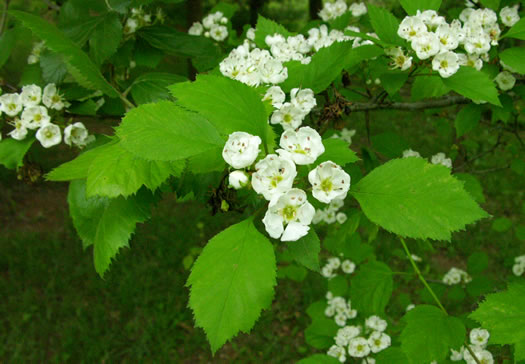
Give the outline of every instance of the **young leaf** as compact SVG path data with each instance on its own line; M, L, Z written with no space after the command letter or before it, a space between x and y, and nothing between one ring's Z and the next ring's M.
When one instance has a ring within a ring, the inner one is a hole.
M214 127L205 119L193 112L187 111L168 101L161 101L155 104L146 104L133 109L126 114L117 130L117 134L120 139L123 148L142 158L150 160L172 161L189 158L214 149L218 153L222 150L225 141L220 137Z
M498 98L498 92L493 82L488 75L471 67L467 67L463 66L455 74L448 78L443 79L443 83L449 88L466 97L476 101L486 101L497 106L502 106Z
M499 54L500 59L508 66L513 69L517 72L521 74L525 74L525 65L524 61L525 57L525 47L516 47L512 48L508 48Z
M195 111L204 116L221 133L226 136L236 131L241 131L260 136L263 141L272 145L275 136L269 124L265 108L260 96L250 87L235 80L220 76L204 75L199 75L195 82L178 83L168 87L173 96L177 98L177 103L185 108Z
M90 53L97 64L101 64L116 52L122 38L122 26L118 14L111 12L102 17L102 20L97 25L93 33L89 39Z
M355 152L351 150L347 142L341 139L333 138L323 139L323 144L325 147L325 152L319 156L315 163L318 164L330 160L338 165L343 166L349 163L356 163L359 159L355 153Z
M334 344L334 338L339 328L333 319L323 317L319 318L313 319L312 323L306 329L304 333L306 342L313 347L317 349L326 349Z
M418 10L424 11L425 10L439 10L440 6L441 6L442 0L400 0L401 5L408 15L415 15Z
M138 104L143 104L150 103L164 99L168 99L170 95L167 87L175 83L187 81L186 77L175 74L167 73L159 73L154 72L150 73L146 73L141 75L135 79L131 88L131 94L134 101Z
M372 26L375 32L381 40L389 44L396 45L402 45L405 43L397 34L400 23L394 15L386 9L378 7L372 4L368 4L368 12Z
M36 139L33 137L28 137L21 141L16 140L11 138L7 138L0 141L0 164L4 166L9 169L15 169L21 167L23 164L23 160L25 155Z
M457 114L455 120L456 135L459 137L472 130L477 127L481 118L482 109L480 105L470 104L463 107Z
M521 18L518 22L513 25L502 37L503 38L513 38L523 40L525 40L525 18Z
M86 187L85 180L75 180L70 183L68 198L69 207L74 226L82 240L84 248L94 244L94 262L97 273L102 277L120 248L128 246L128 242L135 229L137 223L146 221L149 217L149 200L147 194L140 194L126 199L122 197L111 199L100 197L87 198L85 193Z
M22 22L27 27L32 30L33 33L46 42L46 46L53 51L62 55L63 59L67 65L69 71L79 84L87 89L100 90L110 97L119 97L118 93L110 83L103 77L98 68L82 50L71 40L53 25L39 17L31 14L19 11L10 11L9 13Z
M373 222L387 230L399 235L419 239L450 240L451 233L463 229L466 225L488 216L464 189L462 183L450 175L450 169L443 166L430 164L421 158L412 158L394 159L375 169L351 189L352 194L359 202L366 216Z
M276 280L276 263L272 244L265 236L258 232L251 218L227 228L210 240L193 266L192 270L187 283L190 287L190 295L189 304L194 314L196 325L203 328L214 353L227 341L236 335L240 331L249 332L263 309L269 306L273 297Z
M257 21L255 32L255 42L258 48L265 49L263 48L269 48L265 41L266 36L276 34L280 34L286 37L292 35L285 27L271 20L259 15Z
M351 291L352 303L358 311L366 315L383 314L385 309L392 294L393 288L393 279L391 269L384 263L377 261L372 261L361 266L357 274L352 279Z
M458 350L464 342L466 330L461 320L447 315L435 306L425 305L417 305L414 309L410 310L403 318L407 323L401 334L401 346L406 355L415 363L429 363L434 360L441 362L449 353L451 348Z
M491 335L490 338L490 344L521 344L525 342L525 312L523 308L525 304L525 283L521 281L516 281L509 284L508 289L505 291L487 295L484 301L480 303L478 307L469 317L475 320L481 324L483 328L488 329ZM517 360L525 360L525 352L520 351L520 355L514 358Z
M422 100L428 98L437 98L446 94L451 90L443 83L443 79L441 77L433 75L427 76L420 76L416 77L411 90L411 97L412 101L417 101Z
M297 241L293 241L288 243L288 248L291 254L296 261L311 270L318 272L320 271L319 262L320 245L320 241L317 235L313 229L310 229L310 233Z

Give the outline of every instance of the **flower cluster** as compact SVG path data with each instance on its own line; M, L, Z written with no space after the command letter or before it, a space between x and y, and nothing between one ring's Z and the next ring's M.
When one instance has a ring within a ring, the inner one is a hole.
M41 54L44 51L45 47L45 41L41 41L34 44L30 54L27 59L27 63L30 64L35 64L39 62Z
M418 11L417 15L405 17L398 28L398 36L410 42L412 48L420 60L432 58L432 68L444 78L449 77L456 73L461 65L472 66L479 70L483 65L483 60L488 61L491 47L497 45L501 31L498 22L498 15L492 9L475 9L467 7L461 13L459 19L449 23L434 10ZM391 54L396 68L407 69L411 64L411 57L405 56L400 48ZM500 15L503 24L511 24L519 19L516 7L504 9ZM461 45L463 52L458 52Z
M36 137L45 149L58 144L62 141L61 127L51 122L52 118L49 114L49 110L54 110L59 111L69 106L69 102L65 101L56 88L55 84L49 84L42 90L38 85L27 85L23 87L21 93L11 93L0 96L0 115L5 114L9 124L15 128L7 134L15 140L22 140L26 138L31 130L36 130ZM85 146L90 140L87 129L82 123L78 122L68 126L64 130L64 143L70 146L75 145L79 147Z
M437 164L442 165L448 168L452 168L452 161L449 157L448 159L445 154L441 152L439 152L431 157L431 163L433 164ZM404 151L403 152L402 157L404 158L413 157L422 158L419 152L409 149Z
M313 129L306 127L301 129L302 131L294 135L293 130L299 127L302 123L304 119L317 104L313 91L310 89L303 89L295 88L290 91L290 102L284 102L284 92L276 87L272 87L265 95L264 99L271 99L272 105L278 109L272 115L270 119L270 124L279 124L284 128L285 132L281 137L281 144L284 153L288 153L297 164L310 164L325 150L320 143L319 149L312 150L311 147L315 145L319 145L320 137ZM302 145L307 149L296 149ZM300 159L301 154L306 156Z
M188 34L193 35L199 36L203 35L208 38L211 38L216 41L221 42L225 40L228 36L228 29L226 26L228 20L222 12L218 11L212 14L209 14L202 19L202 23L200 22L194 22L188 31Z
M468 273L458 268L453 267L442 277L442 282L447 285L454 285L458 284L462 282L465 284L470 282L472 279Z
M131 8L131 15L126 21L123 30L124 34L133 34L139 29L146 26L151 25L154 21L151 14L146 12L140 7L138 8ZM164 19L164 15L161 9L159 8L155 16L157 21L162 23Z
M347 12L347 10L351 12L353 17L358 17L363 15L367 13L367 9L365 3L353 3L348 7L345 0L337 0L334 2L326 2L323 8L318 15L323 21L327 21L332 20L342 15Z
M328 317L333 317L337 325L341 327L345 326L347 320L355 318L357 315L357 311L351 308L351 300L346 300L340 296L333 296L332 292L327 292L326 296L328 305L325 310L325 315Z
M317 209L314 217L312 223L317 224L323 222L327 224L332 224L336 222L340 224L345 223L348 217L344 212L338 212L344 205L344 201L340 199L333 199L330 203L326 208L322 209Z
M321 274L326 278L329 279L333 278L337 276L336 271L341 267L342 272L346 274L352 274L355 270L356 266L355 263L348 259L342 261L337 257L330 257L321 270Z
M450 361L459 361L464 360L468 364L474 364L478 362L489 364L494 363L493 356L486 348L490 335L488 331L480 328L475 328L477 329L472 329L469 335L470 343L470 347L475 356L476 356L477 360L473 358L470 352L463 345L459 351L451 349Z
M522 256L516 256L514 260L515 262L512 268L513 275L520 276L524 273L525 269L525 255L520 255Z

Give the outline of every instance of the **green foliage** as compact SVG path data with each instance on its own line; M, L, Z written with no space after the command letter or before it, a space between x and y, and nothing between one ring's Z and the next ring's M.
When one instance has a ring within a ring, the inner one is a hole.
M484 270L488 268L489 262L488 256L486 253L482 252L475 252L469 256L467 263L469 273L474 274L482 273Z
M512 226L512 221L507 218L503 217L502 217L495 219L492 224L492 229L498 232L504 232L509 230Z
M326 349L333 345L334 339L333 339L337 332L339 328L336 324L333 319L329 319L321 316L313 319L311 324L307 327L304 333L306 342L311 346L317 349Z
M101 64L116 52L122 39L122 26L118 14L114 13L109 13L101 17L103 18L96 26L92 35L89 39L90 49L90 53L96 64Z
M288 248L292 256L296 261L304 266L309 269L313 271L319 272L320 270L319 264L320 242L319 238L316 233L314 229L310 229L309 234L296 241L288 242Z
M464 325L458 318L448 316L435 306L425 305L418 305L407 313L404 318L406 325L401 334L401 347L413 364L421 364L428 363L434 360L441 362L449 353L451 348L458 350L463 343L465 338L466 332Z
M370 17L371 24L375 32L381 40L389 44L394 45L403 45L405 42L399 37L397 33L399 26L399 22L393 14L387 10L368 3L368 13Z
M390 347L385 350L381 351L376 358L376 364L405 364L409 361L406 355L400 348L396 347Z
M334 138L331 138L323 140L323 144L325 148L325 152L321 155L320 155L316 161L316 164L319 164L325 161L331 161L339 165L344 166L347 164L357 162L359 159L355 153L350 148L347 142L341 139Z
M525 283L521 281L516 281L508 285L508 290L487 295L484 301L480 303L478 307L469 317L479 322L482 327L490 331L490 343L495 344L516 344L515 360L525 360L525 353L522 346L525 341L525 314L523 310L525 302Z
M448 78L443 79L443 82L447 87L460 94L475 101L486 101L497 106L502 106L498 98L498 92L493 82L488 75L471 67L462 66L455 74Z
M297 362L297 364L338 364L339 362L336 358L329 356L325 354L315 354L307 358L305 358Z
M511 27L502 37L503 38L513 38L523 40L525 40L525 18L521 18L518 22Z
M155 104L148 104L142 105L128 112L117 130L117 134L120 139L123 148L140 157L149 160L174 161L189 158L212 150L219 154L224 145L224 141L212 125L200 115L183 109L168 101L161 101Z
M384 155L389 158L394 158L401 157L403 152L404 151L410 148L410 147L406 140L399 135L391 132L387 132L385 133L377 134L371 137L371 142L375 149L380 153Z
M196 325L203 328L214 352L240 331L247 332L251 329L263 309L269 306L273 297L273 288L276 283L276 263L272 245L268 239L257 231L253 224L253 219L250 218L223 231L210 240L195 263L187 283L190 287L190 296L189 305L194 312Z
M22 166L24 157L31 146L34 143L35 139L34 137L28 137L22 141L18 141L14 139L10 138L4 139L0 141L0 164L9 169L14 169L18 168Z
M0 37L0 67L2 67L7 61L16 43L17 37L17 33L20 29L12 28L14 29L9 29L3 32Z
M440 6L441 6L442 0L400 0L401 5L408 15L415 15L418 10L424 11L425 10L439 10Z
M70 185L68 196L68 202L73 223L83 242L84 248L94 245L94 256L95 270L102 277L121 247L128 247L128 242L135 229L136 224L145 221L149 218L149 204L152 198L146 193L141 193L134 197L109 199L102 197L86 198L86 184L84 180L74 180Z
M259 15L257 21L255 29L255 39L254 41L258 47L263 49L268 47L265 41L266 36L270 35L271 36L277 33L282 35L286 37L292 35L285 27L271 20Z
M513 69L517 72L521 74L525 74L525 65L523 61L525 58L525 47L516 47L512 48L508 48L499 54L500 59L508 66Z
M86 88L96 90L100 90L110 97L118 97L118 93L111 84L109 84L100 72L98 68L82 50L72 41L68 38L53 25L37 16L19 11L10 11L9 13L19 20L37 36L46 42L46 46L55 52L61 54L65 63L66 63L71 74L80 85Z
M374 170L351 189L352 194L359 202L366 216L373 222L387 230L402 236L417 238L428 238L438 240L450 240L452 232L462 229L467 225L488 216L464 189L462 183L451 176L448 168L440 165L432 165L421 158L410 157L392 160Z
M487 8L490 8L496 11L499 9L500 4L500 0L482 0L480 1L483 6Z
M131 87L131 94L134 101L138 104L145 104L169 98L170 95L167 87L175 83L187 81L187 78L176 74L155 72L147 73L141 75L135 79Z
M413 101L417 101L429 98L438 98L448 93L451 90L444 83L443 79L441 77L434 75L428 75L420 76L416 77L411 89L411 97Z
M457 114L455 120L456 135L459 137L472 130L477 127L481 119L482 107L479 105L474 104L470 104L463 107Z
M351 291L352 303L359 313L366 315L379 315L383 314L392 294L393 288L393 279L391 269L384 263L377 261L371 261L361 266L358 272L352 279Z
M483 192L483 188L479 180L474 176L470 174L462 173L458 173L453 175L462 182L463 180L465 190L473 197L476 202L481 203L485 203L485 197Z

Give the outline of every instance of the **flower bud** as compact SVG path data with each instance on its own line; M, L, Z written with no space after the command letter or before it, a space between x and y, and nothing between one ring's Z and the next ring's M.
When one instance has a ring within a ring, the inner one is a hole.
M248 185L249 180L248 176L242 171L234 171L229 174L229 185L235 189L239 189L244 187Z

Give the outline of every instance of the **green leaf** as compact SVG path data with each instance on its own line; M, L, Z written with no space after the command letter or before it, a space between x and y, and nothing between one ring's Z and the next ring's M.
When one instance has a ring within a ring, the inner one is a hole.
M338 165L343 166L349 163L354 163L359 160L355 152L351 150L347 142L341 139L335 138L329 138L323 140L323 144L325 148L325 152L319 156L315 163L318 165L323 162L330 160Z
M340 363L336 358L329 356L325 354L315 354L311 356L303 359L297 362L297 364L340 364Z
M169 93L168 86L178 82L188 81L186 77L175 74L167 73L156 73L152 72L143 74L136 78L131 88L131 94L134 101L138 104L145 104L169 98L170 94Z
M466 97L476 101L486 101L497 106L502 106L498 98L498 92L493 82L488 75L471 67L462 66L455 74L448 78L442 79L445 86Z
M334 344L334 338L339 328L333 319L323 318L315 318L312 322L306 329L304 333L305 337L305 341L311 346L317 349L326 349Z
M400 0L401 5L408 15L415 15L418 10L424 11L425 10L439 10L440 6L441 6L442 0Z
M122 197L111 199L100 197L87 198L85 194L85 180L76 180L70 183L68 198L69 209L75 228L83 242L84 248L94 245L94 256L95 270L102 277L120 248L128 246L128 242L135 229L137 223L143 222L149 218L149 200L147 194L140 194L126 199Z
M296 261L301 264L305 267L313 271L320 272L319 261L320 245L320 241L317 235L313 229L310 229L309 234L296 241L288 242L288 248L291 254Z
M512 221L509 219L504 217L500 217L500 218L495 219L492 224L492 230L502 233L508 231L512 226Z
M381 8L371 4L368 4L368 13L370 17L371 24L375 32L381 40L389 44L396 45L403 45L404 42L397 34L399 26L399 22L397 18L390 12L384 8Z
M484 7L494 9L492 10L497 11L499 8L500 4L500 0L480 0L481 3Z
M384 50L378 46L374 45L367 44L353 49L347 54L346 59L345 70L352 74L360 69L357 67L362 61L371 59L379 56L384 54ZM353 71L352 69L355 67Z
M469 317L480 323L482 327L488 330L491 334L490 339L490 344L522 344L525 340L525 312L523 308L525 304L525 282L521 281L516 281L509 284L507 290L505 291L487 295L484 301L480 303L478 307ZM523 353L519 353L521 358Z
M102 20L98 23L89 39L90 53L96 64L101 64L116 52L119 45L122 39L122 26L118 14L112 12L103 16Z
M377 354L376 360L376 364L408 364L408 359L406 355L400 348L396 347L390 347L384 350Z
M361 266L358 272L352 279L351 292L352 304L357 310L357 311L366 315L383 314L385 309L392 294L393 288L393 279L391 269L384 263L377 261L372 261Z
M190 287L190 294L189 305L193 311L197 327L203 327L214 353L226 342L240 331L247 332L251 329L258 318L262 310L270 305L273 297L276 280L276 263L272 245L266 237L257 231L250 218L223 231L210 240L195 263L193 267L187 283Z
M481 203L485 203L485 197L483 193L483 189L479 180L475 176L468 174L462 173L458 173L453 175L459 180L464 182L464 187L467 192L473 197L476 202Z
M285 27L271 20L259 15L257 21L255 32L255 42L258 48L264 49L268 47L265 41L266 36L273 35L277 33L282 35L286 37L292 35Z
M19 141L11 138L7 138L0 141L0 164L4 166L9 169L13 169L21 167L23 164L23 160L25 155L35 140L35 137L28 137L21 141Z
M355 252L350 248L351 241L350 236L355 233L360 224L361 213L358 211L349 215L348 219L345 223L341 225L339 229L332 229L326 238L324 239L323 244L325 248L332 253L339 256L341 253L345 258L349 258Z
M225 142L218 134L214 127L206 120L197 114L183 109L168 101L161 101L155 104L145 104L133 109L126 114L117 130L117 134L120 139L123 148L142 158L150 160L171 161L184 159L213 150L220 154Z
M422 100L428 98L438 98L448 93L450 90L443 82L442 78L438 76L432 75L426 76L428 75L422 76L418 75L418 77L416 77L411 90L411 97L412 101L417 101Z
M10 56L11 52L15 45L17 40L17 32L19 32L19 29L14 28L12 29L8 29L1 34L0 39L0 68L6 63Z
M47 83L51 83L60 84L64 79L67 73L67 66L64 62L61 55L53 52L48 51L43 53L40 57L39 63L42 70L42 76L43 80Z
M68 38L53 25L39 17L34 15L19 11L10 11L9 13L19 20L37 36L46 42L46 46L53 51L62 55L70 73L80 85L86 88L96 90L100 90L110 97L119 97L118 93L111 84L110 85L100 72L98 68L80 48L73 41Z
M471 131L477 127L481 118L482 108L480 105L472 104L468 104L461 109L457 114L455 120L456 135L459 137L470 131Z
M511 27L502 37L503 38L513 38L523 40L525 40L525 18L521 18L518 22Z
M440 362L446 358L449 353L450 348L459 349L463 343L466 335L466 330L461 320L447 315L435 306L425 305L417 305L414 309L410 310L403 318L407 323L401 334L401 346L406 355L415 363L428 363L434 360Z
M433 165L420 158L412 158L394 159L375 169L350 190L354 197L358 200L365 215L373 222L387 230L399 235L419 239L450 240L452 232L463 229L466 225L488 216L464 189L463 184L451 176L449 168L439 165Z
M386 90L389 95L392 96L396 94L406 82L408 78L408 73L406 72L393 71L389 71L384 73L379 77L381 82L382 87Z
M508 66L517 72L521 74L525 74L525 64L523 61L525 58L525 47L515 47L513 48L509 48L505 50L499 54L500 59Z
M474 252L474 253L470 255L467 262L468 272L471 274L477 274L481 273L486 269L488 268L489 263L489 259L487 254L483 252Z
M402 156L402 152L410 148L408 142L399 135L395 133L389 132L378 134L371 137L371 142L375 149L380 153L389 158L397 158Z
M252 88L235 80L220 76L204 75L199 75L195 82L178 83L168 87L172 94L177 100L177 104L185 108L196 111L207 119L222 134L226 136L236 131L241 131L260 136L263 141L269 144L273 144L274 134L268 123L268 118L264 105L258 93Z

